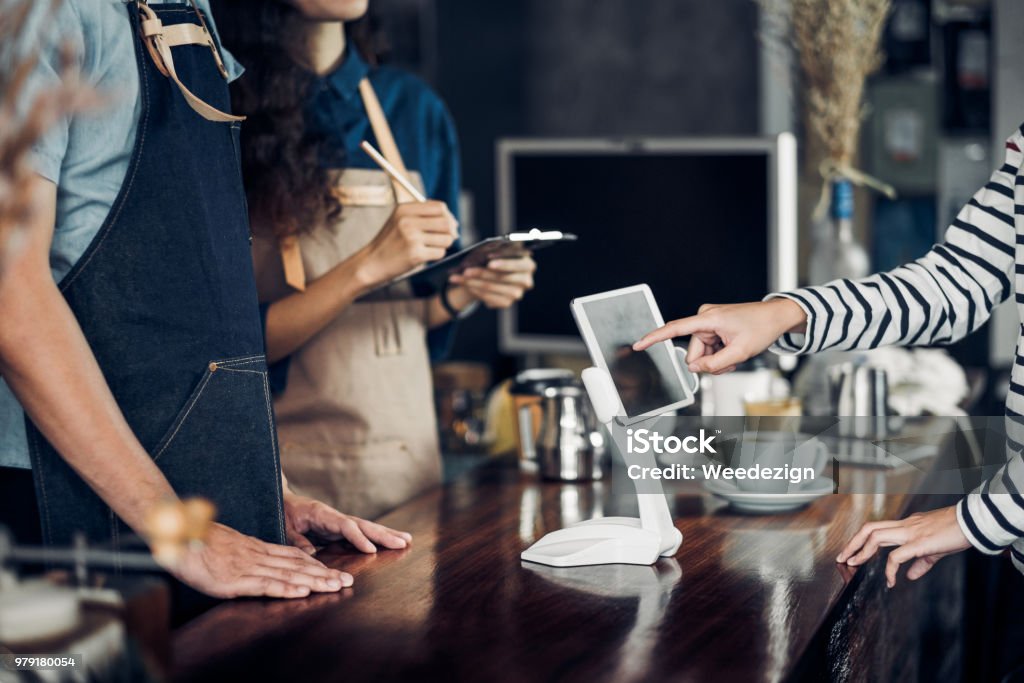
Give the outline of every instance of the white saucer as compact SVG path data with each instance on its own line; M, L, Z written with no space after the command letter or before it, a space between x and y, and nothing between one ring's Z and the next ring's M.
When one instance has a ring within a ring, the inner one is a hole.
M765 514L792 511L804 506L819 498L832 493L834 486L833 479L826 477L819 477L809 482L795 492L787 493L764 493L743 491L730 481L711 479L705 481L704 485L707 490L729 502L736 509L747 512Z

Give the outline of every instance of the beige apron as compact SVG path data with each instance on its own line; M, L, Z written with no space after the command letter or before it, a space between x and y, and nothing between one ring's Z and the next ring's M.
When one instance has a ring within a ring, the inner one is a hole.
M275 398L282 466L293 490L330 504L348 514L374 518L440 482L441 466L427 342L427 299L415 299L407 287L388 292L387 300L352 304L291 357L286 390ZM337 223L302 233L297 239L305 279L317 279L370 242L379 233L398 201L410 199L402 188L393 185L382 170L348 169L341 174L337 188L344 209ZM284 262L300 257L295 249L281 249L275 239L254 239L254 256L261 301L275 301L296 291L286 283ZM360 91L381 151L391 164L405 171L388 125L367 80L361 82ZM296 284L295 265L289 267L287 281ZM406 173L421 188L419 175Z

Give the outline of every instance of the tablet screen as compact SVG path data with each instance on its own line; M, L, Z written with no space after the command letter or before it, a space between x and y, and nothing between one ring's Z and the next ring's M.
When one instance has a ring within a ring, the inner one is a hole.
M659 343L641 352L632 351L632 344L659 326L647 298L643 292L638 291L581 303L628 418L656 412L660 409L689 399L692 393L683 383L671 359L672 352L666 344Z

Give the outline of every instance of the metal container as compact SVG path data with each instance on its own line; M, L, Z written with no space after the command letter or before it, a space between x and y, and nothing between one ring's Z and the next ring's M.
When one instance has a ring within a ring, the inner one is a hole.
M844 363L830 368L829 375L833 404L836 416L840 419L839 430L840 435L862 438L878 438L887 436L889 432L888 386L887 375L884 369L850 363Z
M510 388L513 403L521 469L528 471L538 471L536 443L542 419L542 404L545 388L576 385L578 381L574 373L568 370L538 368L523 371L516 376Z
M550 386L543 391L541 408L542 412L542 422L536 445L536 452L542 477L549 480L564 481L581 481L600 480L603 475L602 462L606 447L605 439L599 430L588 399L583 389L577 385Z

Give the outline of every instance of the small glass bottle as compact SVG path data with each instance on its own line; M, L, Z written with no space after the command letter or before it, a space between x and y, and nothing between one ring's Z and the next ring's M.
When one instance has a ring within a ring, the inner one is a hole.
M869 274L870 264L867 252L855 239L853 228L854 201L852 184L847 178L836 178L831 181L831 204L829 214L815 224L813 245L809 273L812 285L821 285L839 278L860 278ZM832 391L829 378L829 368L846 358L847 352L828 350L810 356L795 380L794 387L796 395L802 398L805 414L811 416L827 416L835 414L832 404Z
M832 219L837 237L836 250L834 258L835 270L834 278L859 278L867 276L870 271L870 261L866 250L855 239L853 229L854 196L852 183L846 179L841 178L833 181Z
M809 270L811 284L820 285L839 278L859 278L868 275L870 271L870 262L867 252L856 240L853 229L854 196L852 183L847 178L836 178L831 181L831 203L829 216L814 226L814 239Z

